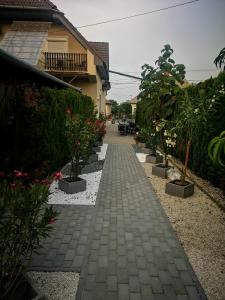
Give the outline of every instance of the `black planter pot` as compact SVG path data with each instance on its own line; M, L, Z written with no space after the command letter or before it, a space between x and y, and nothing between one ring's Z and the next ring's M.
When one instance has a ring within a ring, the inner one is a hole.
M167 171L171 168L173 167L170 166L166 168L164 164L158 164L154 166L152 166L152 174L162 178L167 178Z
M99 146L94 146L96 147L92 147L93 152L95 152L96 153L101 151L101 147Z
M174 181L167 182L166 185L165 192L170 195L177 197L186 198L192 196L194 193L194 184L187 181L185 181L185 185L181 185L180 183L182 182L179 180L172 180Z
M146 147L144 147L140 149L142 150L141 151L142 153L150 155L153 154L153 151L150 149Z
M18 287L14 290L14 292L1 299L4 300L44 300L47 298L43 295L42 295L35 285L33 281L27 274L23 274L19 285L18 283Z
M60 179L58 183L59 189L63 191L68 194L72 194L84 191L86 190L86 180L82 179L78 177L79 180L74 181L73 182L71 177L67 177L67 178Z
M94 147L98 147L103 145L103 141L98 141L94 142L94 146L93 144Z

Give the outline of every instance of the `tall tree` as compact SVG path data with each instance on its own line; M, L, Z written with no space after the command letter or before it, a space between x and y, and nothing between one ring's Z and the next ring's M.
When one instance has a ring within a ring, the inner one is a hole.
M117 101L113 100L110 100L110 102L112 105L112 110L111 111L113 116L116 116L118 114L119 110L119 103L118 105Z

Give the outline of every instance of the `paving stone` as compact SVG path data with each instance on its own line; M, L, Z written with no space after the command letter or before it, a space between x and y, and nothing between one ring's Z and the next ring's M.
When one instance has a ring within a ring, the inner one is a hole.
M118 284L119 283L128 283L128 274L126 269L122 269L118 268L117 271Z
M158 277L150 277L150 283L152 290L154 294L161 294L163 293L163 289L160 281Z
M128 284L119 284L118 288L119 294L119 295L118 299L121 300L129 300L129 288Z
M112 275L110 276L108 276L107 281L107 287L109 291L117 291L117 277Z
M37 269L64 271L81 271L81 275L77 295L77 300L116 300L120 299L139 300L175 300L206 299L199 283L195 276L182 247L177 239L144 171L137 159L132 146L128 145L115 145L109 145L104 165L95 207L64 205L54 205L60 214L49 239L43 241L44 249L40 258L34 258L33 267Z
M141 299L141 294L139 293L130 293L130 300L141 300L142 298Z
M96 274L96 282L101 283L103 283L107 281L107 274L108 276L107 272L107 269L105 268L98 268Z
M138 293L140 292L140 285L138 276L129 276L129 289L131 292Z
M154 298L151 287L146 285L147 286L142 286L141 288L142 300L154 300Z

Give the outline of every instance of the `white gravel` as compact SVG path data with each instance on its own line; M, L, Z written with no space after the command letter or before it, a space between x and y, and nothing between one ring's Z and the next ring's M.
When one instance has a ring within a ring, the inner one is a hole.
M45 296L47 300L74 300L76 294L79 281L79 273L67 272L29 272L28 274L31 279L33 280L35 285L41 293L41 294Z
M103 144L101 147L101 152L98 153L98 159L101 160L105 159L107 151L108 145L109 144Z
M165 193L165 186L166 180L153 175L152 174L152 164L148 163L142 163L143 166L157 195L159 200L165 211L184 248L195 271L207 295L209 300L225 300L225 290L224 286L225 282L225 218L224 214L212 200L208 196L195 186L195 192L193 196L185 199L171 196ZM176 167L174 172L179 173Z
M50 194L48 203L50 204L77 205L95 205L99 186L102 174L102 171L96 171L98 172L94 172L81 175L79 177L86 180L87 184L87 187L85 191L73 194L67 194L59 189L58 186L58 182L54 180L50 187ZM105 158L107 150L108 145L107 144L103 144L101 148L101 152L98 153L98 156L99 160L103 160Z

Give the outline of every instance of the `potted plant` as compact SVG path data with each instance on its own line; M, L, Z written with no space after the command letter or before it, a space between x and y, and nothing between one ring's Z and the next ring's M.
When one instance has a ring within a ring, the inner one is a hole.
M49 194L49 186L50 182L47 180L33 180L25 173L15 170L13 173L6 176L3 172L0 172L0 260L0 298L6 300L41 299L32 283L25 273L27 265L33 253L38 253L41 238L46 238L52 228L51 224L55 222L58 213L53 210L52 206L46 206Z
M204 99L200 94L192 100L189 96L188 90L184 90L182 99L180 102L179 108L176 120L176 127L175 129L180 137L180 141L185 147L185 159L180 180L174 180L166 183L166 193L171 195L180 197L184 198L189 197L194 194L194 184L186 180L188 164L190 153L191 144L194 134L200 126L206 128L206 122L207 118L206 116L212 108L212 104L214 100Z
M168 156L171 149L175 147L176 143L176 139L177 135L170 129L171 125L170 121L163 120L160 122L156 123L156 130L159 134L160 140L160 145L162 150L164 154L164 163L159 163L152 167L152 174L163 178L167 178L167 173L171 167L169 164Z
M94 130L95 136L94 145L95 147L102 146L103 144L103 138L106 132L106 124L104 120L105 119L96 119L94 122Z
M157 153L157 149L158 141L157 133L152 131L152 132L149 137L148 142L148 144L150 148L152 151L152 153L146 156L146 163L158 164L163 162L163 157Z
M92 138L92 134L89 127L85 122L85 120L78 114L73 114L71 111L68 116L66 123L66 130L67 142L70 152L70 172L69 177L65 177L60 179L58 183L59 189L60 189L68 194L72 194L86 190L86 181L79 177L82 167L87 163L90 152L90 142Z
M151 136L151 132L150 128L141 128L139 134L139 136L140 140L144 142L143 145L141 142L139 145L140 149L141 147L140 151L145 154L149 154L148 155L152 154L152 152L150 140Z
M155 129L158 130L160 138L160 145L165 154L165 164L157 165L153 167L153 174L164 177L166 177L168 167L167 149L166 138L164 135L165 130L169 130L165 127L173 118L177 102L176 93L179 90L185 76L185 67L181 64L175 64L175 61L171 57L173 50L169 45L165 45L161 52L162 54L155 63L157 68L147 65L147 64L143 66L142 79L140 87L141 92L139 97L146 102L146 109L148 112L151 126L155 126Z

